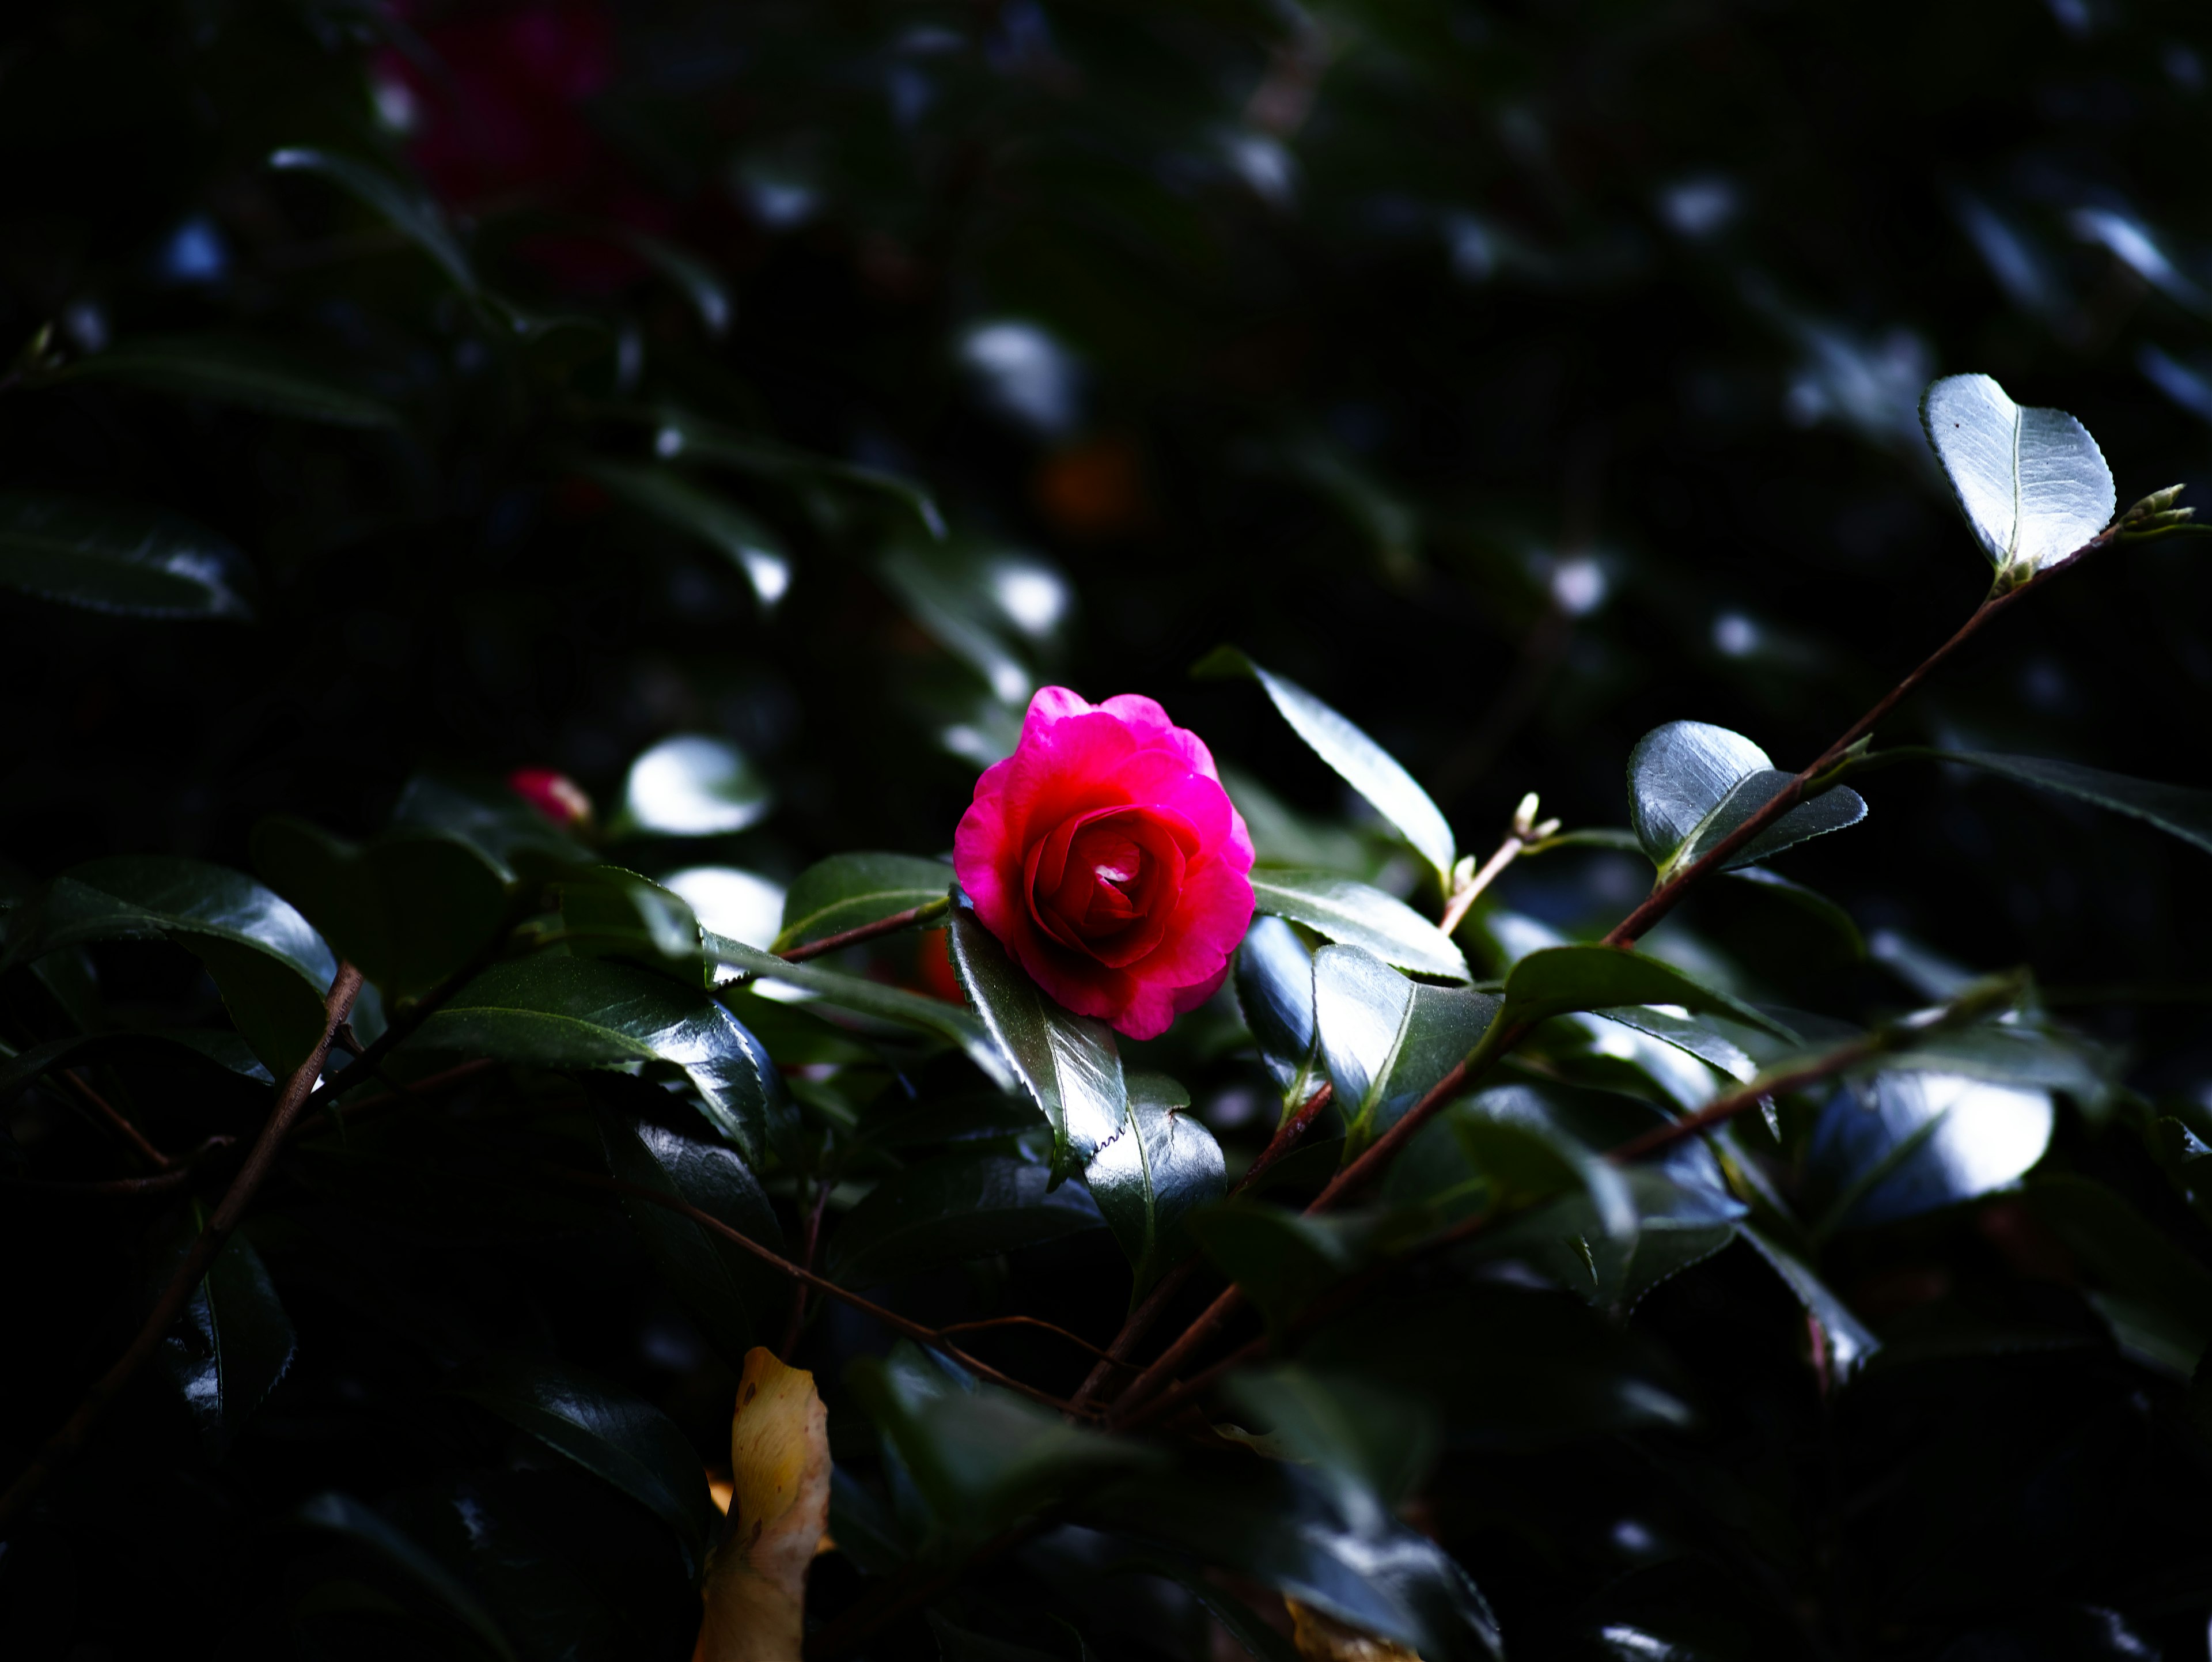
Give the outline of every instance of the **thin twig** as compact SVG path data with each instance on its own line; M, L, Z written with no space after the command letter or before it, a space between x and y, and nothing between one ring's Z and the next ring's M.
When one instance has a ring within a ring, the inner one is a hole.
M419 1102L426 1095L489 1071L498 1065L494 1060L480 1058L465 1062L378 1096L338 1105L335 1111L340 1121L348 1127L397 1106ZM295 1127L291 1141L304 1141L329 1133L333 1129L330 1118L304 1119Z
M948 900L936 899L886 917L811 941L775 954L787 962L799 962L896 932L950 911Z
M167 1172L174 1163L149 1140L141 1130L88 1083L70 1069L59 1069L58 1074L91 1109L98 1117L124 1138L143 1159L159 1171Z
M360 971L349 963L341 963L326 999L325 1028L312 1053L283 1084L270 1117L236 1176L127 1350L93 1386L71 1418L40 1447L26 1470L0 1499L0 1537L21 1517L47 1480L80 1446L100 1416L156 1349L238 1223L273 1166L292 1126L310 1099L337 1027L346 1019L362 983Z
M13 1178L0 1179L0 1188L60 1197L140 1197L168 1194L190 1184L204 1160L235 1144L233 1137L219 1135L210 1137L179 1162L172 1162L165 1171L150 1177L90 1181L46 1180Z
M816 1262L822 1227L833 1187L826 1172L815 1179L815 1196L808 1213L803 1237L802 1266L811 1271ZM791 1307L779 1355L787 1360L793 1355L799 1337L805 1312L808 1290L805 1282L794 1281Z
M1447 937L1455 933L1478 897L1528 845L1517 828L1510 832L1467 885L1453 895L1437 926Z
M983 1330L1012 1326L1034 1327L1059 1336L1096 1357L1103 1359L1108 1366L1131 1367L1115 1362L1108 1351L1066 1329L1037 1318L1026 1315L1011 1315L948 1324L937 1330L945 1334Z

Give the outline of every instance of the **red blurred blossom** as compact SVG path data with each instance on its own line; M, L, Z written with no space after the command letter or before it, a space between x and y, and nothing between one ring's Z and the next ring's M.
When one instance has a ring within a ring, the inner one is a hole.
M1253 916L1252 843L1204 744L1149 698L1125 694L1093 707L1066 688L1045 687L1032 699L1016 754L986 770L955 836L955 870L982 922L1045 991L1073 1012L1102 1019L1131 1038L1153 1038L1218 989Z
M558 770L540 767L518 767L507 776L507 784L547 819L565 830L573 830L590 824L594 807L587 794L568 776Z

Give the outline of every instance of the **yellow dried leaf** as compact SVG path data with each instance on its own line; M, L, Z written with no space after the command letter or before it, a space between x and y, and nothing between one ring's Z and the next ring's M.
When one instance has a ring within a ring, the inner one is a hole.
M1401 1644L1366 1634L1287 1597L1285 1601L1292 1618L1295 1648L1304 1662L1422 1662L1417 1653Z
M825 1534L831 1466L826 1432L826 1413L809 1372L787 1367L765 1348L756 1347L745 1358L732 1428L732 1498L727 1533L709 1559L704 1588L705 1611L693 1662L800 1662L806 1570Z

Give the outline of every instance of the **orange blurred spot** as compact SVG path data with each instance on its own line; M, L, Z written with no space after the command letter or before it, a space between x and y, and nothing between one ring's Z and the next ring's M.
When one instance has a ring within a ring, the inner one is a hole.
M1073 539L1107 539L1139 528L1150 516L1142 461L1134 443L1126 436L1108 435L1057 451L1041 464L1032 481L1032 496L1040 511L1057 531Z

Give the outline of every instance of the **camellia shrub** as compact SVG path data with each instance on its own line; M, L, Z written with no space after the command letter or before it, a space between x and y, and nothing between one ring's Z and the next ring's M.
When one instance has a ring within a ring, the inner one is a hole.
M1791 706L1752 734L1620 689L1628 648L1592 623L1631 561L1570 534L1528 559L1478 540L1438 485L1394 490L1347 386L1278 409L1304 346L1179 368L1069 250L1266 262L1310 116L1316 217L1451 231L1453 283L1516 264L1557 279L1531 317L1632 255L1603 229L1553 251L1364 182L1400 105L1447 130L1509 27L1164 8L835 20L677 8L635 30L598 7L108 6L42 21L5 71L60 131L143 164L98 216L27 174L3 419L17 441L0 514L9 642L38 684L0 868L0 1185L12 1258L0 1460L0 1654L28 1658L945 1659L945 1662L2195 1656L2212 1612L2212 1122L2198 985L2170 978L2212 845L2212 791L2136 776L2133 727L2036 749L1930 704L2008 630L2094 628L2087 586L2129 564L2172 577L2192 511L2070 415L1811 323L1748 277L1735 289L1811 360L1784 407L1871 431L1877 529L1919 472L1945 512L1939 576L1886 588L1857 657L1729 609L1706 630L1629 629L1640 659L1756 663ZM963 283L1059 293L1175 411L1084 417L1089 373L1048 327L946 298ZM1283 538L1237 580L1141 554L1175 501ZM1998 946L2107 890L2129 958L2069 953L2065 985ZM2197 624L2145 612L2101 647L2189 724L2196 660L2145 649ZM1515 669L1435 652L1486 584L1535 607ZM1937 819L1991 870L2062 873L2011 910L1884 831ZM2185 309L2203 291L2105 206L2095 243ZM1282 590L1311 584L1337 683L1280 658ZM2038 245L1961 184L1955 212L2033 290ZM2025 308L2084 354L2110 329L2051 280ZM1725 180L1670 185L1685 247L1731 219ZM1773 556L1756 581L1825 618L1832 575ZM1301 541L1275 488L1328 503L1352 545ZM1914 932L1920 916L1968 919L1973 961ZM1506 716L1478 728L1457 679L1482 673ZM1065 565L1005 528L1026 512L1064 545ZM1806 709L1864 709L1804 745ZM2118 1032L2106 1007L2186 1012Z

